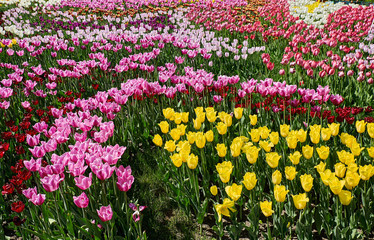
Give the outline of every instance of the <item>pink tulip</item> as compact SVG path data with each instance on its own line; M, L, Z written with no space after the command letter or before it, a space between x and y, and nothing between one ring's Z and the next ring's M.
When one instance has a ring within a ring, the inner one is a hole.
M98 215L101 220L101 221L105 222L111 220L113 215L113 213L112 209L110 205L106 206L102 206L99 211L98 209L97 211Z
M39 206L43 204L46 198L46 195L44 194L34 194L31 199L28 200L31 201L34 205Z
M86 192L82 192L82 194L77 197L75 196L73 196L73 200L77 207L81 208L85 208L87 207L89 203L89 199L85 193Z
M42 159L40 158L36 159L36 160L32 158L31 157L30 161L24 161L24 164L27 169L32 172L35 172L40 170L41 165L41 161Z
M28 134L26 140L29 146L32 147L33 147L39 144L40 134L33 136L32 136Z
M54 175L50 175L43 177L45 178L40 179L40 180L42 183L44 189L48 192L52 192L58 189L59 187L59 183L63 181L64 179L65 178L57 174L52 174Z
M84 175L79 175L81 176L77 177L74 179L76 186L82 190L86 190L87 189L91 186L92 182L92 172L91 174L90 172L89 177L85 177Z
M33 195L36 195L37 194L37 190L35 186L34 188L30 188L23 190L22 189L22 193L26 198L31 199Z

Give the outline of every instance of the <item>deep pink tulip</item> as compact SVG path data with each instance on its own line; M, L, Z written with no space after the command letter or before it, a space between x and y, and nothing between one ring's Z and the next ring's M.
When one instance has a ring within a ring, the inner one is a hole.
M90 172L89 177L83 176L85 175L79 175L81 176L77 177L74 179L76 186L82 190L86 190L87 189L91 186L92 182L92 172L91 174Z
M113 213L112 209L110 205L106 206L103 206L99 209L101 210L97 210L98 215L100 219L104 222L108 221L112 219Z
M73 196L73 200L77 207L82 208L86 208L88 205L89 204L89 200L86 194L84 193L86 192L82 192L82 194L77 197L75 196Z

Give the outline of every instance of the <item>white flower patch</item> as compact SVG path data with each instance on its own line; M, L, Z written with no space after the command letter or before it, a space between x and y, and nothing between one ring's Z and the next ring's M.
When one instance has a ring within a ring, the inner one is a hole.
M337 3L330 2L318 2L311 0L288 0L290 13L295 17L298 17L306 23L310 25L313 25L318 28L323 28L327 21L328 15L338 10L342 7L347 5L341 2ZM349 6L356 7L360 6L357 4L349 4Z

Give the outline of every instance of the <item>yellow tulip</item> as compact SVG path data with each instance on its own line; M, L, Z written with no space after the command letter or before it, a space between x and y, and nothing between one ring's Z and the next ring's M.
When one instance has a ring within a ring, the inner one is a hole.
M222 219L222 215L229 217L230 217L230 211L233 212L237 211L233 208L235 204L236 203L228 198L225 198L223 202L223 204L217 204L215 205L215 209L218 215L218 222L221 222Z
M204 108L202 107L197 107L194 109L196 116L197 116L202 113L204 113Z
M12 39L11 42L14 46L15 45L17 44L17 40L16 39Z
M282 175L280 171L278 170L277 170L273 172L272 177L272 181L274 185L276 185L280 184L282 179Z
M181 134L179 130L180 129L175 128L173 129L171 129L170 133L168 134L170 134L174 141L178 141L180 138Z
M194 132L189 131L187 134L187 138L190 144L193 144L195 142L196 138L196 133Z
M158 124L163 134L164 132L164 134L168 133L169 129L169 123L167 121L163 121Z
M331 137L332 132L330 128L322 128L321 132L321 136L323 141L328 141Z
M279 133L277 132L271 132L269 136L271 142L275 145L277 145L279 142Z
M339 130L340 124L338 123L331 123L333 124L328 124L328 126L331 130L331 135L333 136L337 136L339 134Z
M330 169L327 169L322 172L319 172L322 182L323 180L324 185L328 186L330 182L331 181L329 181L331 177L335 176L334 175L331 171Z
M186 125L182 124L181 124L177 126L177 128L180 132L181 137L182 136L185 135L185 131L187 127Z
M256 174L253 172L248 172L244 175L243 179L242 183L243 183L247 190L252 190L256 185L257 181Z
M237 108L235 108L234 111L234 115L236 119L241 119L243 114L243 108L239 107Z
M355 161L354 159L354 155L351 153L347 152L344 150L340 151L338 151L336 152L338 156L338 158L341 162L346 164L347 166L349 163L353 163Z
M176 148L175 141L171 140L170 140L166 142L164 148L165 149L170 152L173 152L175 149Z
M176 112L174 115L174 121L178 126L182 121L182 113L180 113Z
M227 152L227 146L226 148L225 144L221 143L223 144L217 144L216 147L217 152L220 158L221 157L225 157Z
M174 120L174 116L175 112L173 108L165 108L167 109L163 109L163 114L165 118L170 120Z
M329 182L329 186L331 191L336 195L338 195L341 191L343 188L345 184L345 180L339 180L336 176L332 176L331 178L330 176Z
M297 145L298 141L298 138L296 136L292 136L290 135L286 137L286 141L287 141L288 148L293 149L295 149Z
M200 119L196 118L198 119L193 119L193 123L194 129L199 130L201 128L202 122L201 123Z
M282 137L287 137L289 133L289 130L290 126L286 124L284 124L280 126L280 133Z
M279 160L282 157L276 152L272 152L270 153L266 153L266 160L268 164L271 168L276 168L278 166Z
M260 138L260 131L257 129L251 129L251 133L250 131L249 133L251 137L252 142L258 142Z
M213 196L216 196L218 192L217 186L215 185L214 185L210 187L210 191Z
M187 159L187 165L191 170L192 168L192 170L196 168L198 163L198 156L193 155L195 154L190 154L188 158Z
M325 171L325 168L326 164L325 163L321 161L319 164L314 167L315 169L316 167L317 172L320 173Z
M321 125L319 125L315 124L315 125L310 126L310 135L311 141L315 144L319 143L320 139Z
M249 115L250 120L250 124L253 126L257 124L257 115Z
M219 163L216 165L216 169L219 174L220 178L223 183L225 183L229 182L230 178L230 176L234 167L230 161L225 161L221 163Z
M212 142L214 138L214 134L212 130L210 130L206 132L205 135L206 139L208 142Z
M289 158L292 163L292 164L297 165L299 164L301 156L302 156L300 152L299 151L295 151L295 152L290 154L289 157Z
M346 168L345 164L344 164L340 162L338 164L337 162L334 166L335 170L335 175L340 178L344 178L345 172L346 172Z
M158 134L156 134L153 139L153 143L157 146L161 147L163 143L161 136Z
M274 211L272 209L272 202L264 201L265 202L260 202L260 206L261 210L265 217L267 217L271 216Z
M361 179L359 174L355 171L350 171L348 170L345 177L345 187L350 190L351 190L358 185Z
M354 156L359 156L361 152L361 151L365 149L364 147L361 148L359 144L360 143L354 142L356 143L353 143L351 147L350 148L350 149Z
M370 137L373 138L374 138L374 123L368 123L367 126L367 131Z
M368 153L371 158L374 158L374 147L371 147L366 149Z
M249 163L253 164L256 163L260 149L255 146L250 146L252 147L249 147L246 153L246 157Z
M232 144L230 146L230 151L232 156L234 157L238 157L240 155L241 151L242 143L237 141L238 142L232 142Z
M170 156L170 157L174 165L178 168L182 165L182 160L180 154L177 153Z
M347 165L347 171L357 172L359 168L358 167L356 163L354 162L350 163Z
M184 123L188 123L189 119L189 112L182 112L182 120Z
M349 205L352 199L352 194L351 192L346 190L342 190L339 194L339 199L342 205L347 205L345 206Z
M303 174L305 175L301 175L300 178L301 183L302 187L303 188L305 192L309 192L312 189L313 185L313 179L312 175L308 174Z
M324 146L320 146L322 147L316 148L316 150L320 159L325 160L328 158L329 154L329 147Z
M197 132L195 136L196 137L195 142L196 146L201 149L204 148L204 147L206 143L206 139L205 135L201 132Z
M348 147L350 147L354 141L355 143L356 141L355 137L354 137L351 135L347 133L342 133L340 136L340 138L343 144L347 146Z
M312 147L308 145L304 146L303 145L302 150L303 156L307 159L308 159L312 158L313 154L313 147Z
M355 121L357 122L355 123L356 129L358 133L362 133L365 132L365 128L367 123L363 120L359 121Z
M267 139L269 137L270 131L267 126L262 126L264 127L260 127L258 128L260 132L261 139Z
M308 201L309 203L309 197L308 199L306 193L301 193L303 194L293 195L292 194L294 204L297 209L301 210L305 208L307 203Z
M275 145L273 143L266 141L262 141L262 139L259 143L260 147L264 149L266 152L270 152L271 148Z
M307 131L303 130L304 129L299 129L296 135L298 139L299 142L304 143L306 141L307 135Z
M188 141L179 141L177 145L177 149L176 149L179 153L181 157L183 162L186 162L189 156L191 150L191 146Z
M229 128L232 124L232 116L229 114L225 114L224 117L223 121Z
M287 166L286 168L285 166L285 171L286 179L290 180L291 182L294 179L297 173L296 168L291 166Z
M242 190L242 185L238 185L235 183L234 182L231 186L227 186L226 185L225 190L227 194L233 201L237 201L240 198Z
M275 185L274 188L274 196L276 201L279 202L284 202L289 191L290 190L286 190L286 187L282 185Z
M212 123L216 121L217 117L216 113L218 112L214 111L213 107L212 110L207 110L206 108L206 116L208 120L208 121Z
M367 165L363 166L359 166L359 174L361 179L365 181L369 180L373 175L374 173L374 167L371 165Z
M216 127L219 134L222 135L226 134L227 130L227 125L225 123L221 122L219 122Z

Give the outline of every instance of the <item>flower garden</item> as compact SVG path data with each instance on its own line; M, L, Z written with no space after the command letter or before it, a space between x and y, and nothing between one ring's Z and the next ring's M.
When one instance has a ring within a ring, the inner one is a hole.
M0 182L2 189L0 197L0 239L327 239L374 239L374 6L305 0L91 0L0 0Z

